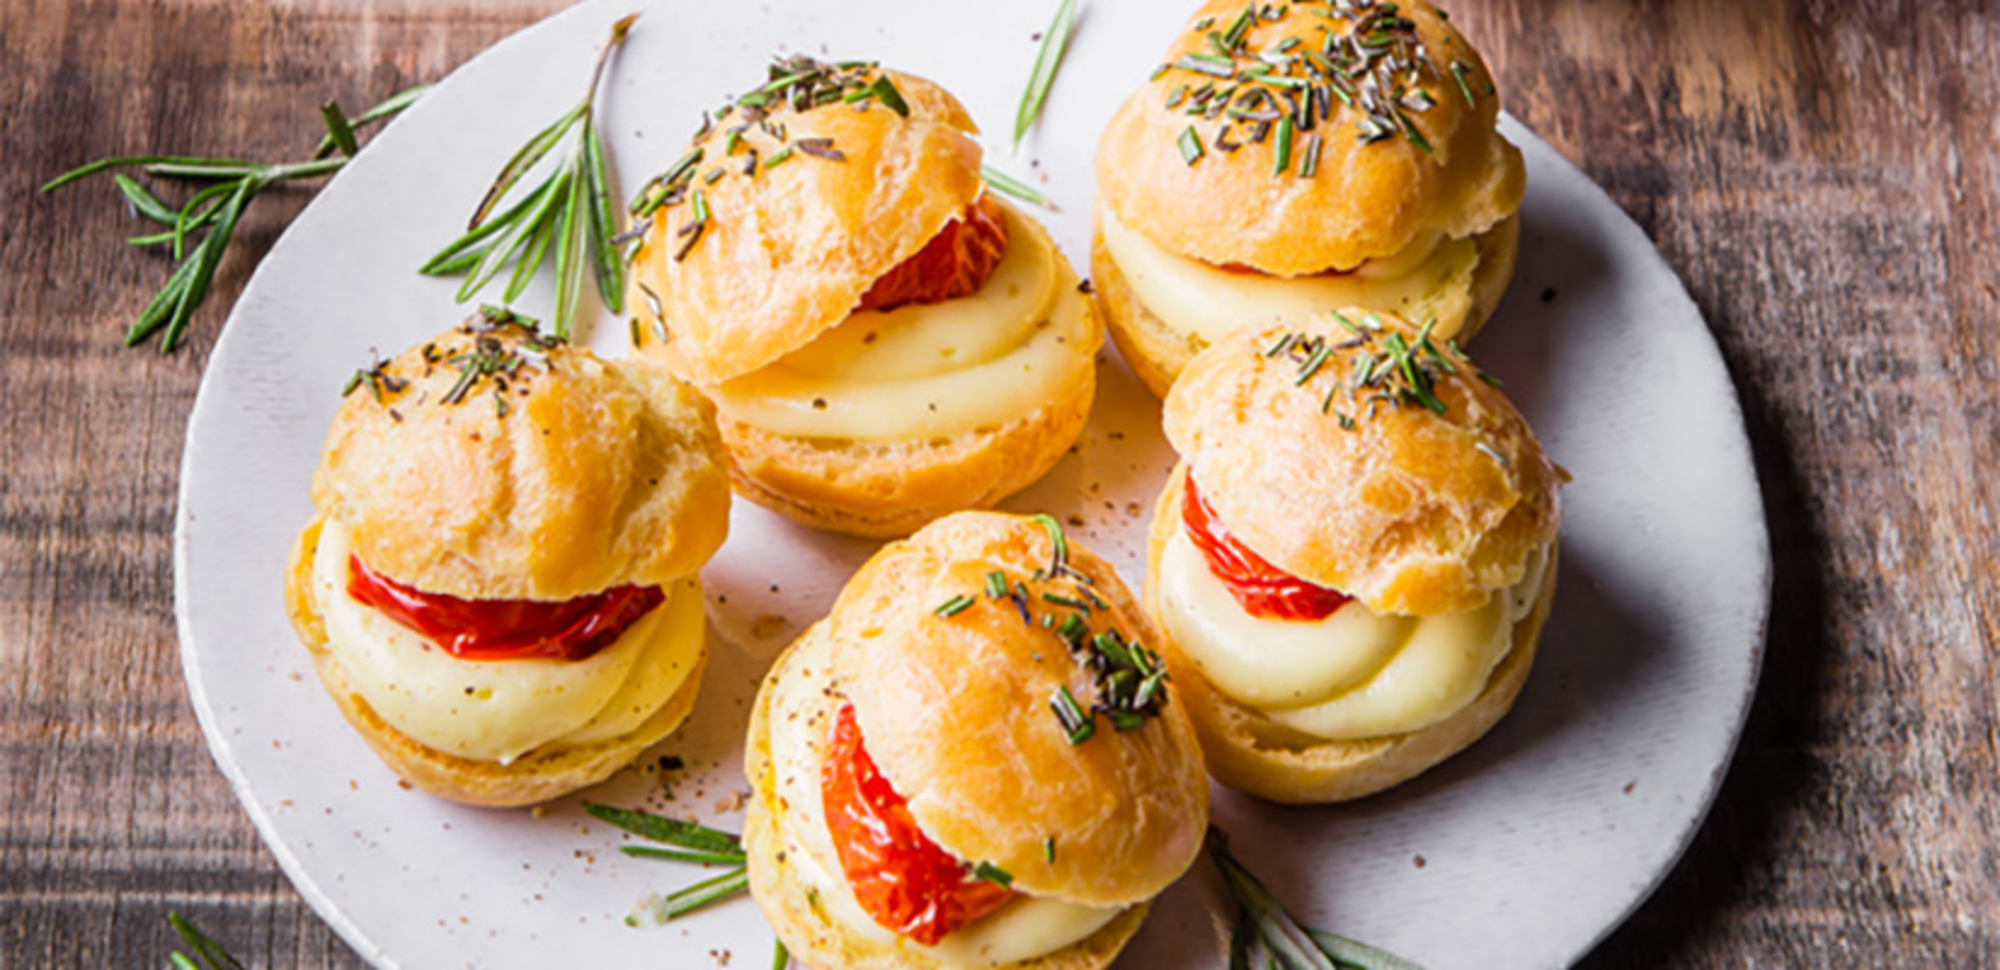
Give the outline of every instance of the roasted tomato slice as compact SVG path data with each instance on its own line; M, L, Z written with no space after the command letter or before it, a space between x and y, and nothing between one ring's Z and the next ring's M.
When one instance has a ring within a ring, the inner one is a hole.
M472 600L425 592L392 581L370 569L356 557L350 557L348 596L379 611L461 659L485 661L536 658L582 660L611 645L632 624L665 601L664 591L653 586L623 586L566 601Z
M951 221L918 252L876 280L862 299L859 309L885 311L904 305L941 302L976 292L1002 259L1009 239L1001 210L995 201L983 195L960 217Z
M1189 477L1186 481L1182 517L1189 538L1201 550L1211 573L1224 584L1241 606L1252 616L1271 619L1318 620L1331 615L1352 598L1336 590L1320 587L1286 573L1251 551L1227 531Z
M915 823L904 800L879 772L865 748L851 704L843 704L837 716L822 774L823 808L841 865L861 907L880 925L925 946L935 945L948 934L1004 905L1016 895L1009 889L972 878L969 867L930 840Z

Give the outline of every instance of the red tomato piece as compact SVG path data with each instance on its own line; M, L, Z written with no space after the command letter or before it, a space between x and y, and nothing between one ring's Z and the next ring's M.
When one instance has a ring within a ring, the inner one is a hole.
M822 775L823 808L843 870L862 908L879 924L922 945L934 945L950 933L1006 904L1015 894L1007 888L971 877L971 868L930 840L914 821L903 798L879 772L864 746L851 704L844 704L838 713Z
M859 309L885 311L904 305L942 302L976 292L998 264L1006 250L1008 235L1000 209L994 201L982 195L960 218L954 219L915 254L876 280L862 299Z
M1336 590L1321 587L1290 575L1256 554L1231 535L1196 489L1193 478L1187 478L1182 513L1186 533L1203 554L1211 573L1222 582L1245 611L1258 618L1297 620L1319 620L1331 615L1352 598Z
M630 625L664 602L665 594L659 587L622 586L566 601L474 600L423 592L379 575L355 557L350 557L348 596L379 611L460 659L484 661L537 658L583 660L614 643Z

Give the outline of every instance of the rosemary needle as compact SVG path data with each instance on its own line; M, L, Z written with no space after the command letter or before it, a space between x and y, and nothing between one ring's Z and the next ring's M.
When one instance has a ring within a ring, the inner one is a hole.
M579 307L586 272L591 276L607 309L622 313L626 268L611 242L616 226L607 156L594 112L597 93L614 52L620 48L637 14L617 20L600 52L586 94L580 102L530 138L504 165L474 210L465 231L418 268L423 275L467 277L455 296L459 303L467 302L511 264L513 268L504 292L507 302L518 298L553 248L557 290L551 330L560 338L569 339ZM577 132L575 146L544 181L530 189L514 204L496 214L504 198L573 131Z
M1049 27L1045 33L1026 88L1017 111L1012 142L1017 146L1038 117L1065 54L1074 23L1077 4L1076 0L1062 0Z
M983 164L981 170L983 178L987 185L999 192L1027 203L1043 207L1052 211L1058 211L1052 200L1032 187L988 165Z
M584 807L587 814L641 838L703 852L740 855L743 851L739 838L735 835L695 823L639 811L623 809L595 803L586 803Z

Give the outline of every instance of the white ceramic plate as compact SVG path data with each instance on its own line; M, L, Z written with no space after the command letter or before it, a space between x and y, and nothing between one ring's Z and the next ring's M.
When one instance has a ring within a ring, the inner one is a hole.
M1561 590L1535 673L1510 718L1468 753L1398 791L1346 807L1283 810L1219 792L1215 815L1245 858L1308 923L1362 938L1435 967L1553 967L1575 961L1648 895L1694 833L1726 767L1758 673L1769 587L1767 535L1740 412L1716 346L1683 289L1640 231L1588 180L1518 124L1507 125L1530 167L1520 271L1507 303L1476 348L1575 479L1566 492ZM389 355L457 321L452 282L419 278L413 269L460 225L493 171L530 133L573 103L609 22L641 3L585 3L496 46L461 69L385 132L312 204L263 262L216 346L189 426L177 535L176 601L189 691L216 759L298 891L369 962L396 967L711 966L727 950L738 967L767 962L771 935L747 898L659 928L623 925L639 897L694 882L698 870L618 855L619 836L566 799L537 814L463 808L398 786L323 696L280 605L287 548L310 514L307 485L343 380L377 350ZM1063 209L1045 217L1073 260L1086 254L1095 136L1119 100L1149 72L1182 17L1145 0L1090 0L1039 129L1015 156L1003 139L1053 1L1021 4L767 0L756 5L657 3L637 25L608 88L608 136L625 187L677 156L701 109L756 83L774 50L881 59L942 81L987 125L994 164L1044 184ZM740 825L740 741L756 680L785 642L821 613L874 543L820 536L738 502L727 547L705 570L716 654L696 718L655 752L681 757L687 768L629 770L588 797L688 814L732 829ZM1172 458L1158 430L1158 408L1109 353L1092 422L1075 453L1009 507L1081 518L1075 534L1140 582L1145 514ZM1164 898L1121 965L1173 969L1222 965L1207 863ZM619 354L623 325L599 324L590 343ZM551 302L546 274L521 305L533 313Z

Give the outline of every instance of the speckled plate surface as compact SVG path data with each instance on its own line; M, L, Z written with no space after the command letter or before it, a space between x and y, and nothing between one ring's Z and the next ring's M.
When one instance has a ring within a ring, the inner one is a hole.
M618 834L584 816L576 796L536 813L466 809L401 787L340 719L287 625L281 597L287 548L309 516L308 481L345 376L458 320L451 282L420 278L413 269L460 226L491 173L527 136L574 101L609 23L631 9L646 9L608 87L606 132L625 187L672 161L703 108L756 82L774 50L881 59L945 83L987 127L995 165L1041 183L1062 209L1044 216L1073 262L1086 261L1095 134L1179 26L1181 11L1143 0L1090 0L1038 131L1012 156L1003 138L1053 4L765 1L755 4L588 2L499 44L458 71L382 134L298 219L257 271L214 352L189 426L176 543L176 600L188 687L215 758L296 888L367 961L386 967L714 966L726 950L737 967L767 961L771 934L746 898L661 928L624 925L637 900L699 879L689 867L621 857ZM1697 829L1732 753L1759 670L1770 578L1766 528L1735 392L1698 311L1642 233L1588 180L1524 128L1508 124L1530 167L1520 270L1508 300L1475 349L1576 479L1566 492L1561 588L1536 670L1511 717L1471 751L1408 786L1352 806L1285 810L1219 792L1216 814L1244 857L1307 922L1373 942L1434 967L1554 967L1574 962L1647 896ZM875 544L814 534L739 502L728 547L705 570L715 655L695 719L656 750L687 765L664 771L653 757L588 794L593 800L660 807L734 829L741 823L741 736L757 678L788 640L818 615ZM1172 456L1158 430L1158 406L1107 351L1098 404L1078 449L1008 509L1055 511L1138 585L1146 516ZM1213 881L1205 862L1164 898L1120 965L1170 969L1222 966ZM601 323L588 339L603 353L620 354L623 325ZM553 289L545 272L521 307L546 310Z

